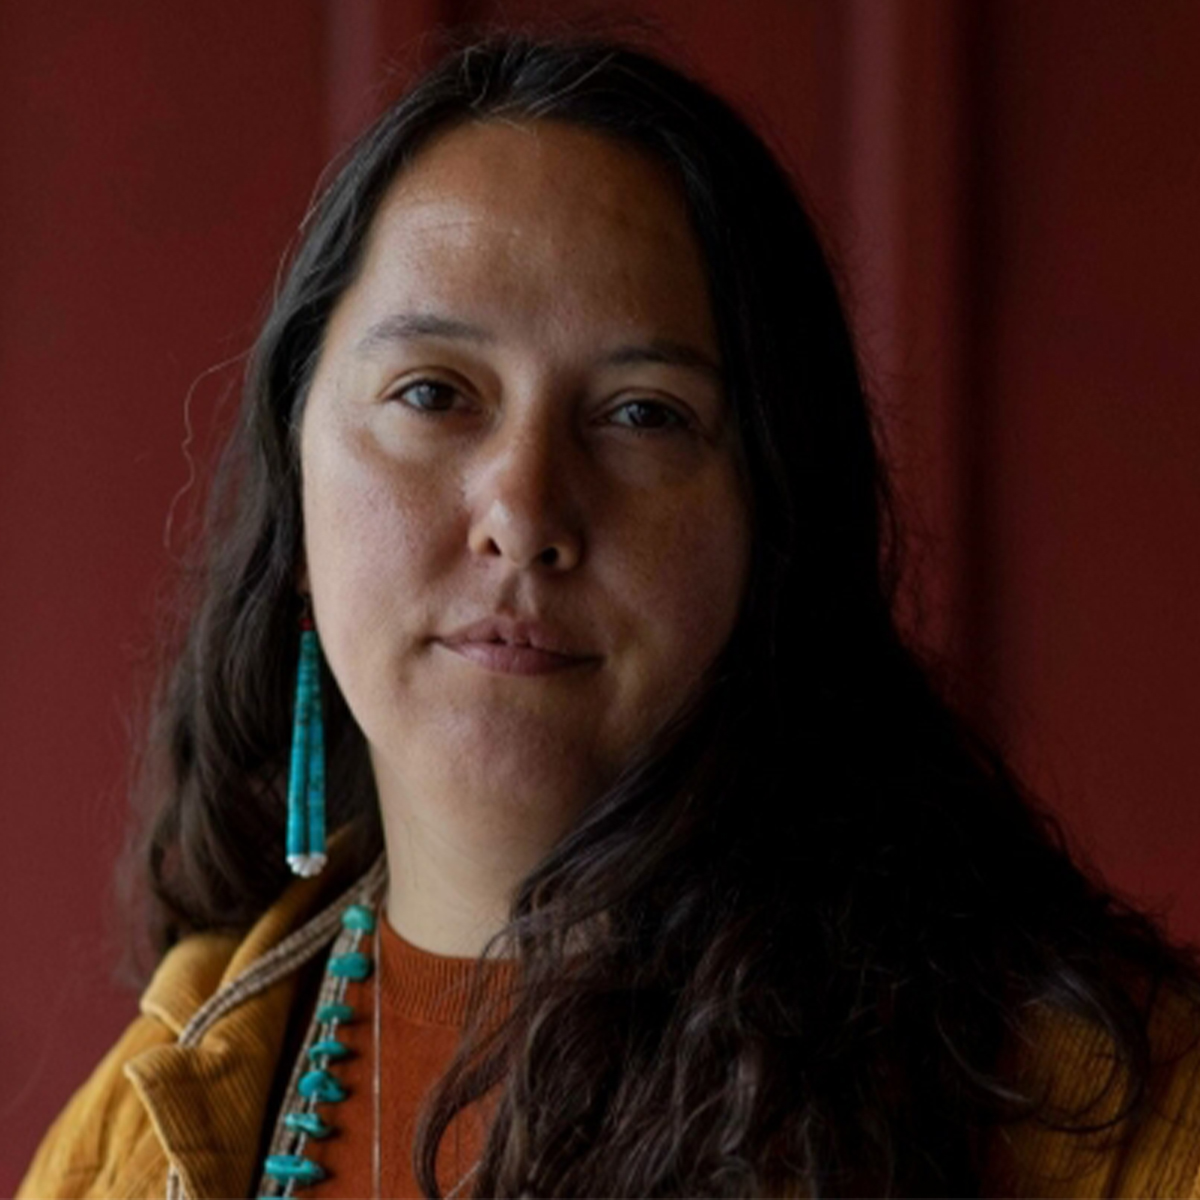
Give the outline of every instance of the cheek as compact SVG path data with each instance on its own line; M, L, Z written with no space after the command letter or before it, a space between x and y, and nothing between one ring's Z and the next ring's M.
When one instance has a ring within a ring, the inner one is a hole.
M639 524L638 566L633 578L645 619L657 627L658 638L672 659L694 663L698 672L722 648L731 633L737 616L748 569L750 533L739 491L730 481L694 497L658 522Z
M446 514L451 510L437 480L414 477L420 473L389 471L366 455L312 453L304 461L303 504L308 572L319 623L331 657L370 643L372 629L394 628L396 620L411 618L422 594L420 584L441 572L449 540Z

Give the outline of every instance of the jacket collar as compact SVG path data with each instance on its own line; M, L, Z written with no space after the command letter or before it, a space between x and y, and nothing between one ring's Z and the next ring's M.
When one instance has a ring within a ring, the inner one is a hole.
M162 1022L176 1038L175 1043L151 1048L127 1062L125 1072L144 1105L170 1165L168 1192L192 1197L248 1195L255 1184L262 1122L296 991L296 966L333 940L349 893L377 889L386 874L382 856L364 876L349 879L345 833L339 830L329 841L329 862L319 876L294 881L243 937L220 933L193 934L172 948L164 958L140 1002L141 1012Z

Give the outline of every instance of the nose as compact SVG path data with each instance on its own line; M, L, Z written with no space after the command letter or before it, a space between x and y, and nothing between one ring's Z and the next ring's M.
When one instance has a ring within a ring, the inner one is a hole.
M522 569L538 566L557 573L573 569L582 558L584 547L581 514L572 489L570 455L564 439L546 428L515 427L493 434L490 446L477 458L470 485L472 518L467 542L472 553L484 557L499 557Z

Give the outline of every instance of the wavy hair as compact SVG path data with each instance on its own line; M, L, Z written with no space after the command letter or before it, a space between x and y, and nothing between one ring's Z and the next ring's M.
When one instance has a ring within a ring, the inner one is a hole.
M666 164L681 185L707 270L722 358L752 483L753 555L744 612L704 686L522 882L496 944L519 958L521 985L499 1021L477 1009L459 1051L424 1106L413 1155L418 1181L434 1197L436 1148L456 1112L497 1088L498 1101L474 1187L477 1196L745 1196L797 1179L812 1195L979 1194L984 1135L1000 1123L1029 1115L1083 1129L1089 1112L1062 1113L1002 1065L1039 1007L1075 1013L1112 1039L1119 1116L1136 1110L1151 1068L1146 1005L1125 974L1158 986L1191 980L1189 959L1073 862L1057 827L988 741L961 718L895 624L900 542L886 473L834 275L795 185L758 135L713 91L643 50L604 38L493 34L450 51L361 136L310 213L248 362L239 418L215 473L193 607L165 670L143 743L140 789L153 810L137 852L152 900L151 931L156 953L194 930L247 927L284 888L283 832L302 529L296 433L329 315L360 267L365 237L384 192L433 135L465 122L562 120L642 149ZM383 847L365 740L327 673L329 821L347 829L352 861L364 869ZM571 954L572 935L587 929L588 954Z

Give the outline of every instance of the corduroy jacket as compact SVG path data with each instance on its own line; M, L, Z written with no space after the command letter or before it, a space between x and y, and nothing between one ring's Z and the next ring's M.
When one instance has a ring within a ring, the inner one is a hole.
M334 861L319 877L295 881L243 938L210 933L187 937L167 953L140 1001L140 1014L69 1102L43 1139L17 1193L23 1197L247 1197L259 1183L263 1125L297 987L297 962L333 941L346 903L379 887L384 869L381 859L362 880L349 882ZM1134 1126L1095 1137L1061 1133L1031 1123L1006 1128L993 1135L984 1194L1016 1196L1200 1196L1200 1019L1192 1003L1169 997L1157 1011L1151 1035L1162 1062L1154 1077L1149 1114ZM1081 1022L1053 1016L1037 1040L1036 1070L1045 1070L1058 1100L1071 1104L1092 1093L1110 1064L1104 1042Z
M298 983L298 965L334 941L345 905L376 890L385 873L382 859L361 879L348 881L335 836L330 843L331 862L318 877L295 880L242 938L215 933L194 934L175 945L164 957L139 1002L140 1013L68 1103L44 1137L16 1194L20 1197L168 1197L172 1199L252 1196L259 1182L262 1129Z

